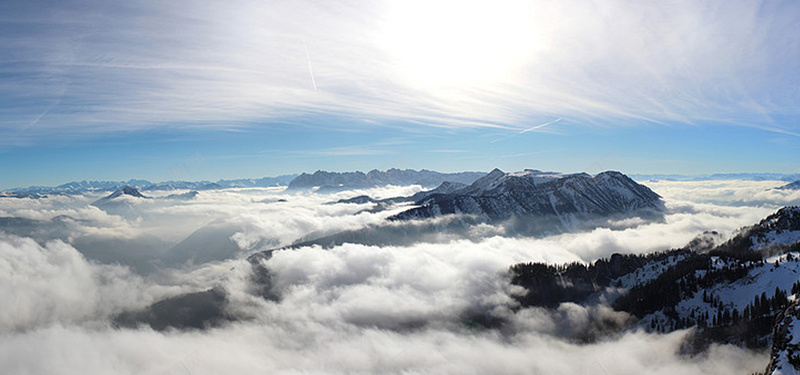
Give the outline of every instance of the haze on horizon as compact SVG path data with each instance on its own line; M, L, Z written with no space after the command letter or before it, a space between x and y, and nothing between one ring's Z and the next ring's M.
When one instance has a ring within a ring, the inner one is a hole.
M11 0L0 4L0 164L3 174L2 188L58 184L74 180L180 179L193 180L273 176L320 169L336 171L405 168L447 171L533 168L570 172L614 169L632 173L799 172L798 116L800 112L800 4L791 1L630 3L621 1L587 2L492 1L317 2L195 1L191 3ZM204 162L196 169L180 167L199 158Z

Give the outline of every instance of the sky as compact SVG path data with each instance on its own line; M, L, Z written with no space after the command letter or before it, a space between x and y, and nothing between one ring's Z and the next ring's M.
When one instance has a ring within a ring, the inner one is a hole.
M208 180L270 176L321 170L341 171L398 168L431 169L443 171L535 169L595 173L609 169L637 173L800 172L800 3L793 1L679 1L634 3L622 1L368 1L127 1L6 1L0 5L0 188L59 184L74 180Z

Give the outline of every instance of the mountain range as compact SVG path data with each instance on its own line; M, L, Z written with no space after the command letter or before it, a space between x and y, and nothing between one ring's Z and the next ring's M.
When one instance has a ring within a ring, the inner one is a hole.
M330 247L350 242L374 245L406 245L417 242L434 241L447 236L470 237L470 227L484 223L500 224L506 235L522 235L537 236L589 229L608 224L612 220L639 217L659 221L663 216L664 205L660 196L645 186L639 184L619 172L609 171L593 176L586 174L564 174L527 169L520 172L507 173L496 169L468 185L455 182L444 182L435 189L420 192L408 197L397 197L377 200L365 195L337 201L337 203L370 204L375 206L364 210L371 212L400 208L410 204L408 208L388 218L386 222L337 233L311 233L294 243L293 247L316 245Z
M390 185L420 185L424 187L433 187L441 184L446 181L458 183L469 184L484 176L485 172L474 172L442 173L423 169L419 171L409 169L403 170L393 168L385 171L374 170L364 173L359 171L342 173L334 172L318 171L312 174L303 173L289 183L287 190L296 190L317 188L322 191L330 191L369 188Z
M47 196L43 194L29 192L15 191L6 191L4 192L0 192L0 198L22 198L37 199L46 198Z
M359 172L335 172L317 171L312 174L305 173L255 179L244 179L209 181L168 181L156 183L145 180L132 179L127 181L90 181L70 182L55 187L37 186L11 189L5 192L0 192L0 197L27 198L38 198L46 194L76 194L95 191L114 191L128 186L141 191L170 190L190 190L199 191L232 188L287 186L288 190L314 190L324 192L377 187L392 185L398 186L419 185L430 188L439 185L445 181L468 184L485 175L485 172L471 172L443 173L424 169L419 171L409 169L403 170L393 168L385 171L373 170L367 173Z
M55 187L35 186L12 189L2 194L9 195L76 194L95 191L114 191L126 187L131 187L141 191L166 190L194 190L198 191L231 188L287 186L298 175L284 175L280 176L251 179L219 180L215 182L207 181L168 181L156 183L145 180L132 179L127 181L90 181L70 182Z
M403 170L393 168L385 171L372 170L366 173L358 171L354 172L335 172L317 171L311 174L307 173L250 179L219 180L215 182L207 181L168 181L155 183L146 180L134 179L126 181L74 181L53 187L37 186L10 189L0 193L0 198L41 198L48 194L77 194L94 191L114 191L126 186L131 186L141 191L162 190L192 190L196 191L235 188L287 186L288 190L315 190L323 192L368 188L390 185L419 185L425 188L431 188L447 182L469 185L486 174L482 172L443 173L424 169L419 171L407 169ZM772 180L793 182L778 189L800 189L800 174L760 173L730 173L726 174L694 175L660 174L632 174L627 176L636 181L658 180L679 181L734 180L748 180L757 181Z
M656 212L663 210L664 206L660 196L648 188L637 183L623 174L615 171L602 172L593 177L585 173L565 175L528 169L521 172L509 173L496 169L470 185L461 188L451 185L442 186L416 200L414 204L420 206L394 216L398 220L439 217L450 214L462 214L473 215L495 221L509 219L514 216L555 217L566 230L574 229L577 224L593 217L626 214L644 210Z

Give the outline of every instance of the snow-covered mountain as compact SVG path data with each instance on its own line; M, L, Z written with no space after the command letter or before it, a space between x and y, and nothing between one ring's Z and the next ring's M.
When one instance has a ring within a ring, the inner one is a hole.
M660 212L664 206L659 195L648 188L635 182L620 172L607 171L593 177L585 173L565 175L557 173L532 170L510 173L496 169L468 186L456 188L441 186L429 194L424 195L414 203L418 206L395 216L394 220L437 217L449 214L468 214L491 220L503 220L520 216L556 218L564 229L570 230L582 222L599 216L606 217L619 214L629 214L641 211Z
M166 181L160 183L147 185L141 188L142 191L160 191L183 190L200 190L199 187L207 185L210 183L207 181L192 182L186 181Z
M795 207L786 207L771 215L756 225L747 229L741 236L743 242L743 246L747 246L749 240L749 248L753 250L770 250L774 253L781 253L782 247L791 245L800 242L800 211Z
M113 191L121 189L127 186L134 188L140 191L167 190L210 190L230 188L243 188L262 187L285 186L298 175L293 174L255 179L220 180L216 182L204 181L167 181L156 183L145 180L132 179L127 181L89 181L71 182L54 187L38 186L12 189L6 193L10 197L14 194L18 195L23 194L79 194L87 192L108 191Z
M32 193L13 191L4 191L0 193L0 198L13 198L24 199L22 198L37 199L45 198L48 196L36 193Z
M141 194L137 189L130 186L125 186L115 191L109 195L99 199L90 204L102 209L116 209L130 207L132 203L139 199L149 199L149 198Z
M131 179L127 181L76 181L70 182L53 187L49 186L33 186L22 188L9 189L11 191L20 194L78 194L86 192L99 191L113 191L129 186L140 190L153 184L151 182L144 180Z
M245 188L264 187L285 186L298 175L283 175L276 177L268 177L257 179L219 180L215 182L205 181L168 181L146 185L140 189L147 191L160 190L158 191L171 190L194 190L199 191L225 189L228 188Z
M71 182L52 188L53 192L60 192L69 193L101 190L99 191L108 190L115 190L123 188L127 186L132 187L137 189L141 189L152 184L151 181L132 179L127 181L89 181Z
M590 229L606 225L611 221L636 216L648 219L662 219L663 204L659 196L646 187L638 184L618 172L605 172L593 177L586 174L563 175L558 173L529 170L508 174L495 170L469 185L446 181L433 190L420 192L409 197L396 197L378 200L365 195L336 201L329 204L372 204L360 212L376 212L391 210L400 213L387 217L389 221L337 233L311 233L295 242L292 247L316 245L329 247L345 243L359 243L369 245L406 245L419 242L440 240L452 236L471 239L471 229L489 222L499 224L497 234L513 236L537 236ZM440 220L412 220L440 217Z
M728 241L715 245L714 240L717 236L705 234L682 249L646 255L616 255L589 265L575 264L558 267L533 263L514 265L510 270L512 283L524 287L527 291L517 299L524 306L554 306L563 302L588 303L594 300L612 301L612 307L636 317L636 325L647 330L663 332L696 326L691 342L686 346L692 350L701 350L710 343L721 342L760 348L768 347L774 319L800 291L800 238L784 234L800 232L800 207L785 207L755 225L743 229Z
M393 168L385 171L373 170L367 173L358 171L341 173L337 172L316 171L312 174L303 173L293 180L288 186L288 190L300 190L318 188L322 191L330 191L361 188L369 188L390 185L420 185L424 187L433 187L441 184L446 181L467 184L472 183L486 173L476 172L443 173L427 170L418 171L409 169L403 170Z

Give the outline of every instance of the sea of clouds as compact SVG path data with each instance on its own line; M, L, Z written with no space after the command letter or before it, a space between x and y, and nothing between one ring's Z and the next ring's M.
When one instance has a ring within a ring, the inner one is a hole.
M575 339L593 327L599 316L626 328L630 317L602 306L586 307L565 303L555 310L514 309L513 295L520 292L508 284L507 269L515 263L536 261L549 263L588 262L617 253L643 253L680 247L704 231L715 230L727 238L744 226L754 224L783 206L800 203L799 192L769 190L781 182L646 182L665 199L668 210L663 221L626 220L585 232L561 234L542 238L502 236L503 230L486 225L472 229L483 236L401 245L374 246L346 244L328 249L315 246L276 250L260 264L269 270L279 301L266 300L252 293L250 254L289 245L300 239L381 224L401 207L371 214L372 204L331 204L337 200L363 194L379 198L414 194L420 187L393 187L331 194L291 193L276 189L235 189L201 192L195 200L140 199L113 214L88 205L103 194L0 200L0 217L21 219L1 221L0 238L0 338L0 366L4 373L127 374L305 373L504 374L563 374L586 373L631 374L745 374L765 368L767 355L730 346L713 346L708 352L693 356L682 354L681 345L687 331L655 335L634 329L599 333L589 341ZM121 312L138 310L165 298L213 287L223 288L228 294L227 311L238 319L215 328L189 331L115 328L111 322ZM185 249L213 255L200 262ZM503 322L490 330L477 322ZM199 240L186 241L200 230ZM148 251L132 255L140 245Z

